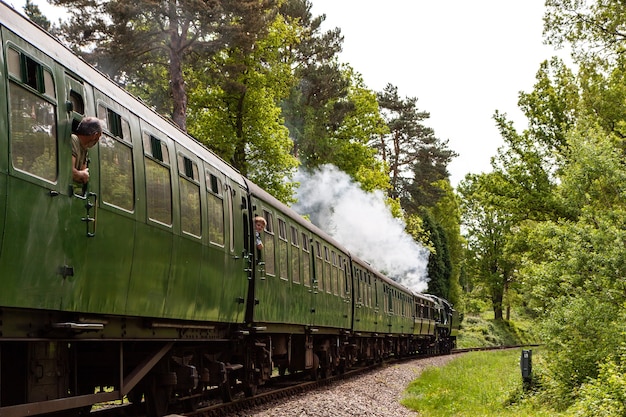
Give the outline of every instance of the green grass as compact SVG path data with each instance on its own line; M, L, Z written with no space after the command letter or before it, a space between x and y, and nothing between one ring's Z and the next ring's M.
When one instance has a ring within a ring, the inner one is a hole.
M488 314L478 315L466 315L461 324L461 328L459 336L457 340L457 347L462 348L496 346L508 346L530 344L534 344L538 343L538 339L533 335L533 323L520 317L513 317L510 321L493 319L493 312L490 318Z
M425 417L504 417L508 416L525 417L552 417L561 415L552 410L544 409L533 401L533 397L523 394L519 361L522 349L512 349L504 351L473 352L465 354L454 360L444 367L430 368L424 371L417 380L413 381L407 389L402 404L406 407L416 411ZM537 355L535 349L532 355Z

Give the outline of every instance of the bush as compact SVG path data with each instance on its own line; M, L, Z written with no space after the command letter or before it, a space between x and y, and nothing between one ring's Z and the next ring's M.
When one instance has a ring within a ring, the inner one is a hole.
M598 378L582 385L579 394L578 400L573 408L576 416L585 417L607 417L622 416L626 415L626 368L625 363L626 355L622 354L621 360L616 360L611 358L601 365Z

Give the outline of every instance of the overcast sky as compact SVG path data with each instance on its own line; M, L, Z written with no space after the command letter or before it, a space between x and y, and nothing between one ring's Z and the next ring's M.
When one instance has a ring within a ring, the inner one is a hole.
M344 35L344 49L340 59L362 74L369 89L380 92L389 83L397 86L400 97L417 97L418 109L430 112L431 117L425 124L434 129L437 137L449 141L449 147L460 155L448 166L454 187L468 173L490 172L489 160L503 143L492 117L496 110L506 113L515 123L518 130L525 128L526 122L517 106L519 91L532 91L539 64L557 53L552 47L544 45L542 35L543 26L544 0L384 0L312 0L314 15L326 14L325 29L339 27Z

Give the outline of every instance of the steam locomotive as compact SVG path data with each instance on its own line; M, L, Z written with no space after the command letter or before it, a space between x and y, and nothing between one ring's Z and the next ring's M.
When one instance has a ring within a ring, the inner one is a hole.
M56 413L80 415L97 403L125 398L155 417L179 407L193 408L210 392L218 392L226 402L239 390L251 397L275 373L305 372L318 379L359 364L419 353L448 353L455 345L459 316L445 299L413 292L381 274L329 236L243 176L214 154L79 58L50 35L4 3L0 2L0 84L3 91L0 100L0 416L11 417ZM90 180L86 190L72 183L71 132L85 115L96 115L103 122L103 134L97 146L90 150ZM253 222L256 215L266 219L262 250L256 249Z

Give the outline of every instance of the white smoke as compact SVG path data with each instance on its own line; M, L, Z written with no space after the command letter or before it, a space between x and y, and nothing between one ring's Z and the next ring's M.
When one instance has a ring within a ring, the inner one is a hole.
M405 232L405 223L393 217L385 203L385 197L382 192L367 193L360 188L348 175L332 165L325 165L310 175L299 171L294 179L301 184L296 194L298 201L292 208L301 215L308 215L313 223L344 245L352 253L369 263L376 269L412 290L421 292L425 291L427 284L427 265L429 252Z

